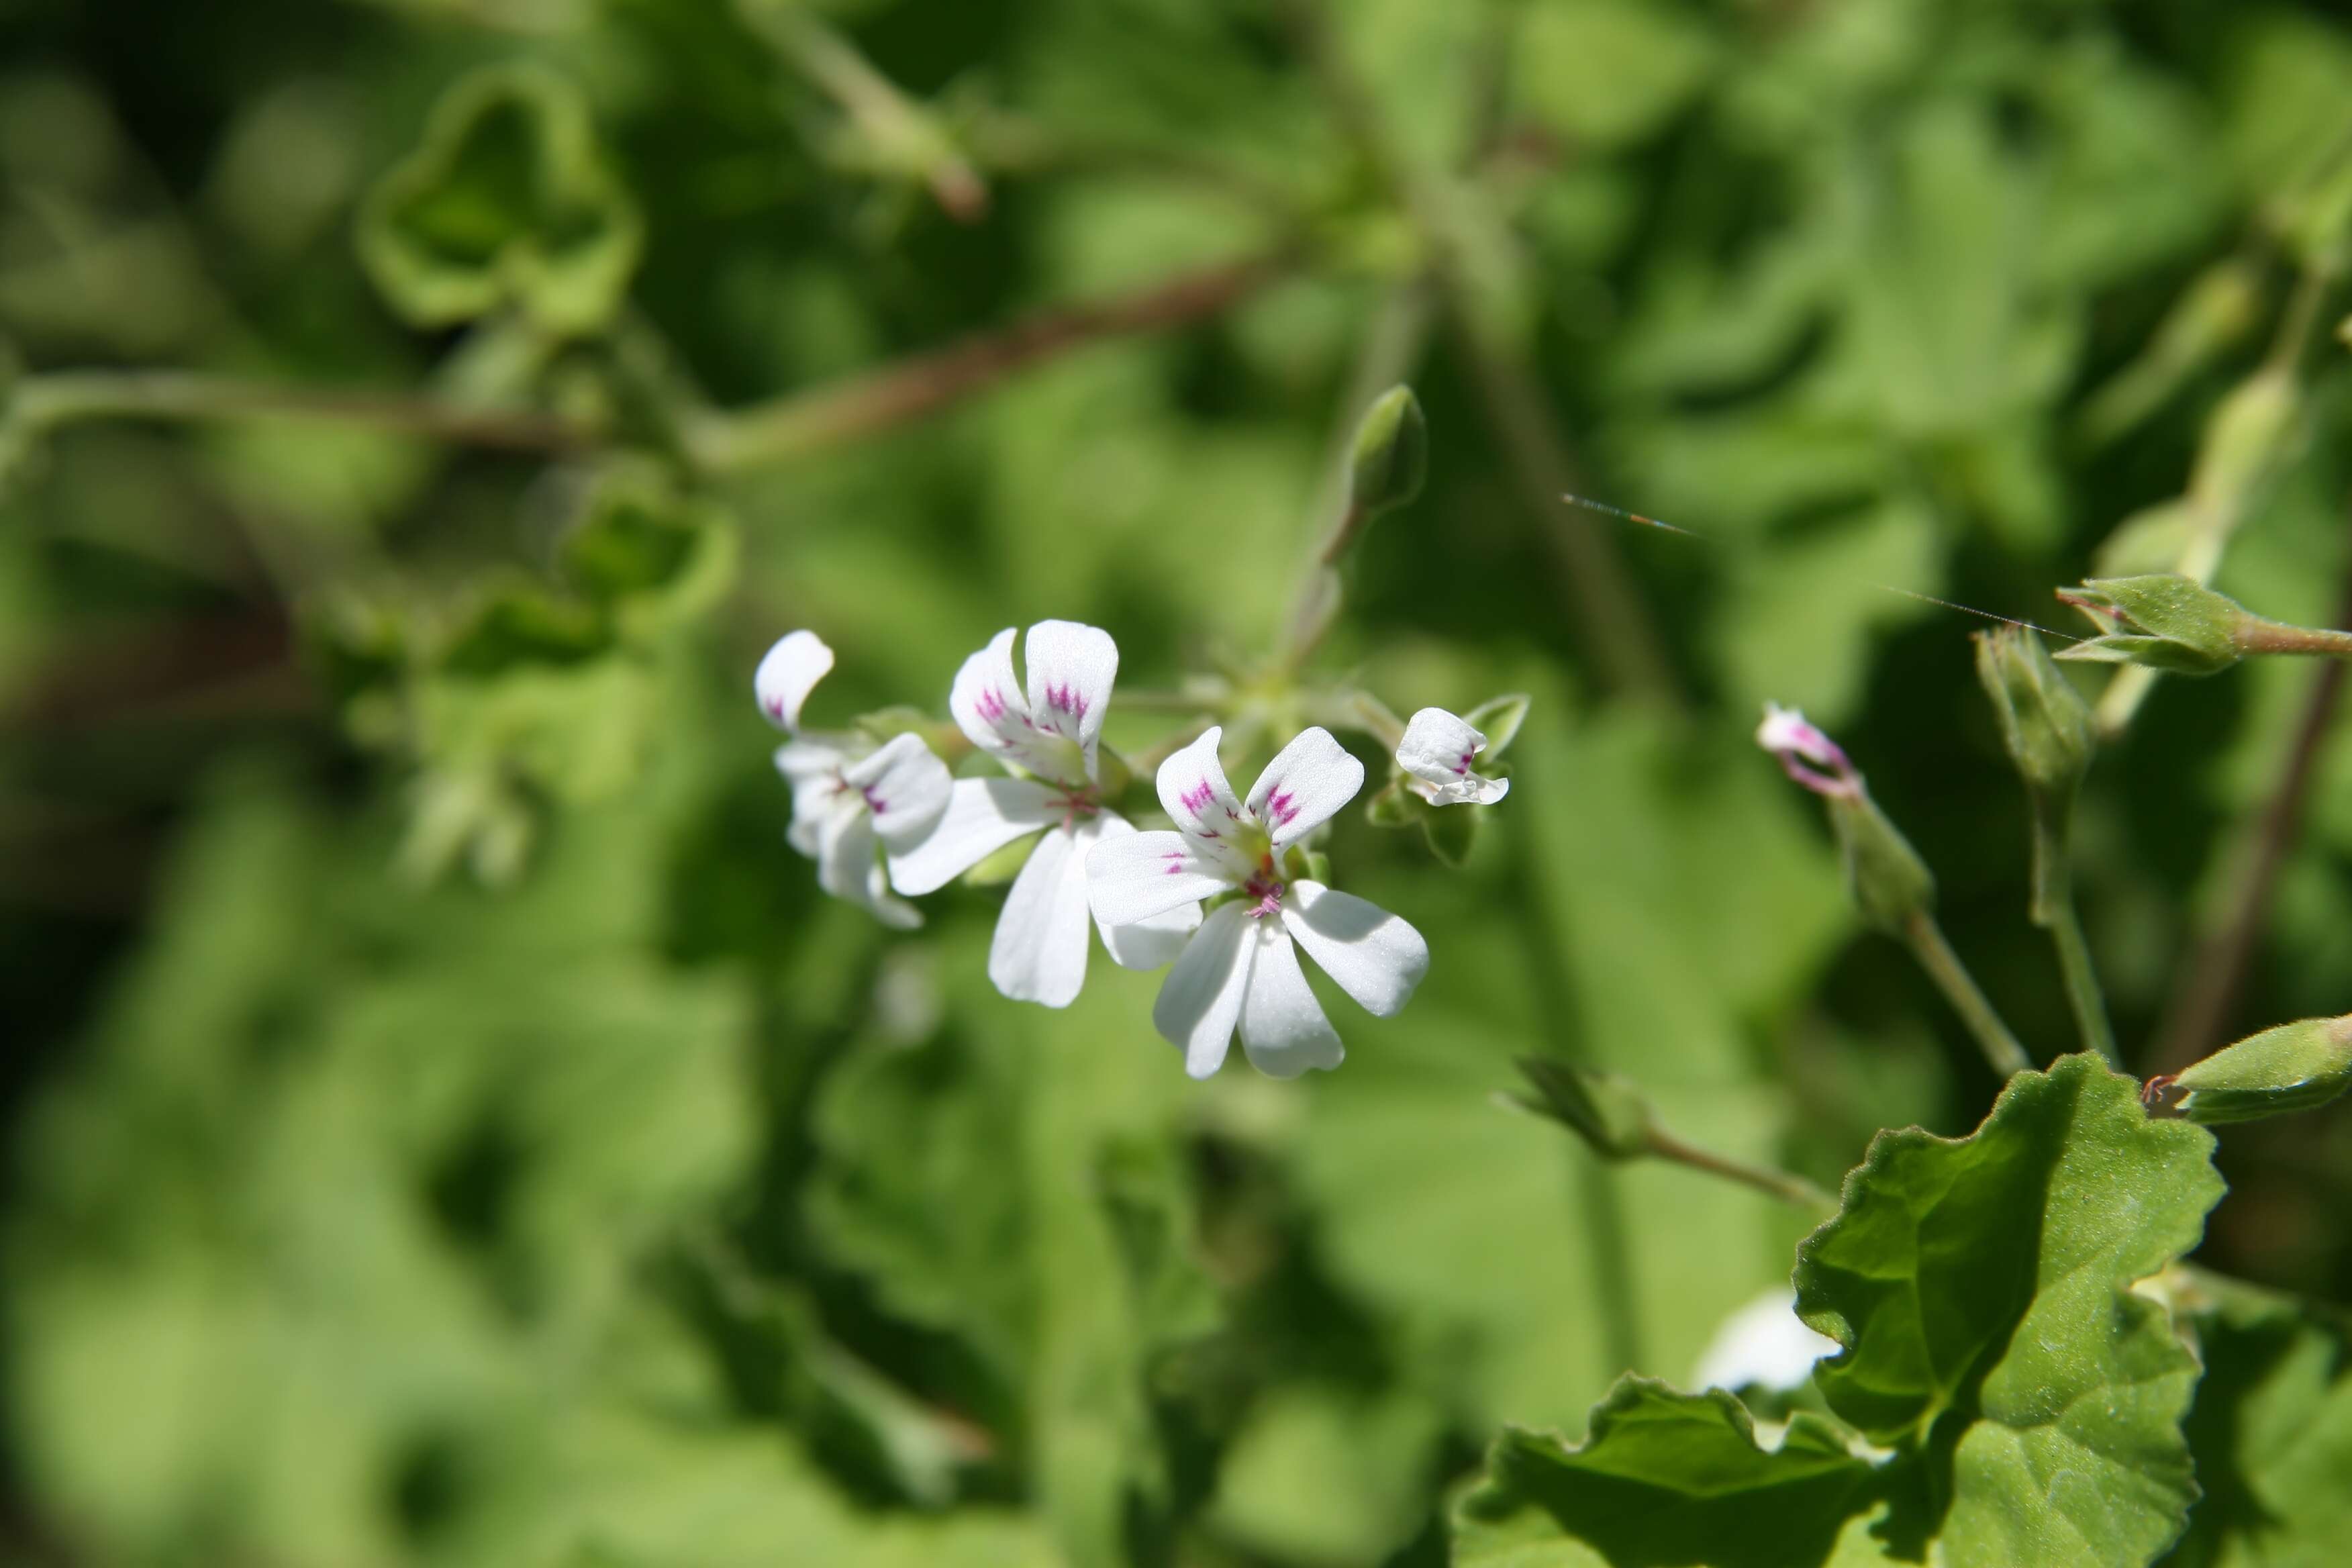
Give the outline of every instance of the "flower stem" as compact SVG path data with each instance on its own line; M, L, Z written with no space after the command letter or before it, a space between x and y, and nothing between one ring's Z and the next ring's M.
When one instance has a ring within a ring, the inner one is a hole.
M535 411L501 410L446 403L429 398L257 382L173 370L55 372L29 375L17 384L8 405L8 417L39 432L87 418L128 418L177 421L258 416L349 424L489 448L557 456L583 452L598 444L603 432L582 422Z
M2084 1047L2097 1052L2120 1071L2122 1062L2074 895L2070 842L2071 801L2046 801L2037 793L2032 808L2032 891L2029 917L2051 934L2069 1002Z
M1655 1157L1749 1187L1790 1205L1828 1215L1836 1213L1840 1206L1837 1197L1817 1184L1794 1173L1739 1162L1685 1142L1653 1126L1646 1135L1647 1152Z
M2255 655L2305 655L2352 659L2352 632L2299 626L2251 616L2238 630L2233 640L2241 650Z
M1919 963L1946 995L1979 1045L1998 1077L2006 1079L2017 1072L2031 1070L2031 1059L1993 1008L1948 943L1930 911L1921 908L1906 917L1901 932Z

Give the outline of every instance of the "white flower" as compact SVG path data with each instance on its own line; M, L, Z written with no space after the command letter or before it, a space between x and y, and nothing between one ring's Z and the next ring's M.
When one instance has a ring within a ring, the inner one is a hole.
M1133 834L1098 845L1088 860L1089 893L1097 921L1118 928L1236 889L1243 895L1216 908L1187 944L1159 994L1153 1019L1161 1035L1185 1050L1187 1073L1205 1079L1221 1066L1236 1026L1252 1064L1276 1078L1339 1065L1343 1047L1303 976L1294 942L1351 996L1377 1016L1391 1016L1406 1004L1428 967L1427 944L1409 924L1363 900L1306 879L1287 880L1281 868L1284 850L1339 811L1361 786L1364 768L1320 727L1303 731L1268 764L1244 803L1234 798L1217 757L1221 731L1213 728L1165 763L1158 774L1158 794L1179 830Z
M793 820L786 837L795 850L817 860L819 884L826 892L864 906L887 924L908 930L922 923L919 910L891 895L879 851L911 847L929 835L949 803L950 778L946 766L912 733L901 734L877 748L857 736L803 733L800 713L810 690L834 665L834 652L811 631L791 632L773 646L755 671L755 694L763 716L793 737L775 752L775 763L793 789Z
M1790 1390L1805 1383L1818 1361L1839 1351L1837 1342L1806 1326L1795 1314L1795 1295L1785 1287L1769 1289L1726 1319L1699 1360L1692 1377L1696 1389L1722 1388L1735 1393L1751 1384L1775 1390Z
M1025 647L1026 696L1013 676L1013 628L1007 628L963 663L950 689L950 711L972 742L1021 776L956 780L944 816L929 839L891 852L891 879L898 890L912 895L934 890L1007 844L1045 830L1009 891L992 944L988 973L1003 995L1055 1007L1069 1005L1082 988L1088 960L1086 865L1095 845L1135 835L1131 825L1102 805L1099 795L1099 739L1118 663L1117 647L1107 632L1075 623L1050 619L1029 627ZM1200 918L1197 907L1185 905L1120 930L1101 922L1102 941L1115 961L1129 967L1156 967L1172 958Z
M1486 736L1457 716L1439 708L1423 708L1413 715L1395 752L1395 762L1407 776L1405 785L1434 806L1458 804L1490 805L1503 799L1509 788L1508 780L1485 778L1472 770L1473 760L1486 745Z

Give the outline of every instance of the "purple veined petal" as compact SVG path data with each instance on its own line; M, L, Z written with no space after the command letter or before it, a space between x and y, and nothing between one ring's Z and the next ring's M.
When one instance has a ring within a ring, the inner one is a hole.
M1268 763L1249 795L1245 807L1265 828L1276 847L1280 847L1298 840L1340 810L1361 789L1364 767L1325 730L1314 727L1302 731Z
M774 725L788 731L798 731L802 709L811 689L834 666L835 653L814 632L795 629L772 646L754 671L755 699L763 715Z
M1310 880L1292 882L1280 916L1286 929L1311 958L1357 1003L1377 1016L1390 1016L1403 1008L1427 971L1429 957L1426 942L1410 924L1366 900Z
M1453 784L1471 775L1475 758L1486 743L1485 735L1460 718L1442 709L1425 708L1414 712L1394 753L1397 763L1406 773L1442 786Z
M1259 1070L1274 1078L1292 1078L1310 1069L1333 1069L1344 1059L1345 1049L1300 969L1290 933L1275 921L1252 921L1256 948L1239 1021L1247 1059Z
M1212 726L1190 744L1171 754L1161 765L1155 779L1159 798L1179 829L1204 859L1225 865L1240 881L1255 870L1251 856L1239 843L1254 825L1228 783L1217 753L1223 728Z
M1030 626L1023 652L1027 676L1027 700L1030 716L1037 725L1076 744L1082 755L1086 782L1097 782L1099 737L1117 674L1119 655L1113 638L1098 628L1070 621L1046 620Z
M1228 889L1238 883L1220 864L1202 858L1191 840L1174 831L1136 832L1097 840L1087 856L1089 900L1097 920L1108 927L1121 927L1149 921Z
M1084 853L1072 830L1056 826L1041 837L1012 886L993 934L989 961L989 977L1005 997L1060 1008L1075 1001L1083 985L1088 959L1089 919Z
M1242 903L1228 903L1211 913L1171 970L1155 1003L1152 1021L1162 1037L1184 1050L1187 1075L1202 1079L1213 1075L1222 1064L1240 1019L1257 944L1255 926Z
M1020 759L1026 737L1035 730L1012 662L1017 628L1006 627L964 661L952 681L949 702L951 716L974 745L989 754Z
M1188 901L1146 919L1117 927L1097 921L1102 942L1115 963L1124 968L1145 970L1160 968L1178 958L1192 932L1202 923L1202 910L1198 901ZM1138 830L1116 814L1105 810L1091 821L1077 826L1080 854L1090 854L1095 844L1108 839L1133 837Z
M936 890L1008 843L1059 822L1063 813L1051 805L1052 793L1046 786L1026 780L992 777L953 780L947 806L929 834L908 848L893 850L889 858L891 881L898 892L916 897Z
M862 795L874 821L874 830L885 847L894 851L913 848L930 833L950 803L952 780L945 765L915 733L900 734L842 771L843 782Z

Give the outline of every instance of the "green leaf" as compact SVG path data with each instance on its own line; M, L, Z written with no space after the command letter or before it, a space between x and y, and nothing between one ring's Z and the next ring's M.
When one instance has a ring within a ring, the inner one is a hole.
M2197 1379L2196 1359L2171 1335L2163 1309L2129 1289L2195 1245L2223 1185L2210 1166L2211 1135L2187 1124L2147 1121L2131 1081L2086 1054L2012 1080L1976 1134L1952 1142L1911 1130L1882 1133L1845 1185L1843 1211L1801 1247L1795 1277L1801 1318L1846 1348L1814 1374L1832 1409L1882 1444L1928 1443L1935 1463L1951 1469L1943 1536L1954 1564L2070 1561L2146 1562L2179 1535L2197 1490L2179 1425Z
M734 530L719 508L681 496L656 470L631 466L603 475L559 549L564 574L594 601L608 607L623 635L641 639L697 616L719 601L732 584L738 551Z
M436 107L419 150L383 176L364 205L359 226L360 257L391 305L417 326L448 326L515 304L552 331L581 335L603 326L619 304L644 246L637 208L603 163L585 103L568 82L539 68L490 68L459 80Z
M2333 1568L2352 1535L2352 1337L2339 1320L2324 1319L2290 1298L2191 1274L2184 1294L2205 1372L2186 1429L2204 1496L2192 1514L2189 1534L2167 1562L2186 1568Z
M1539 120L1580 142L1600 146L1637 140L1656 131L1698 91L1718 59L1714 36L1684 11L1623 0L1546 0L1528 8L1511 55L1516 92Z
M1654 1380L1628 1376L1592 1412L1589 1439L1570 1447L1556 1435L1510 1429L1490 1448L1485 1479L1454 1511L1454 1563L1461 1568L1599 1568L1605 1564L1706 1564L1710 1568L1791 1568L1827 1563L1851 1523L1874 1480L1873 1465L1852 1453L1838 1425L1811 1413L1799 1413L1775 1448L1759 1447L1748 1410L1727 1393L1684 1394ZM1879 1560L1863 1542L1853 1561Z

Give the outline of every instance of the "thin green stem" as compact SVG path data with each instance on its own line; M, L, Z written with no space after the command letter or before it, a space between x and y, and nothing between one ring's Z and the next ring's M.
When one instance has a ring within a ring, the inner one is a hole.
M1744 1185L1796 1206L1830 1215L1841 1207L1836 1196L1811 1181L1795 1173L1744 1163L1690 1144L1653 1126L1646 1134L1647 1152L1654 1157Z
M1906 921L1901 933L1916 958L1958 1014L1995 1072L2002 1079L2032 1068L2031 1059L1985 996L1946 939L1933 915L1924 909L1914 911Z
M2032 800L2032 893L2029 909L2030 919L2051 934L2078 1033L2085 1049L2096 1051L2120 1071L2122 1062L2074 899L2071 858L2072 800L2050 800L2037 792Z
M2352 632L2300 626L2251 616L2237 631L2233 641L2242 651L2254 655L2298 655L2352 659Z
M459 444L551 456L571 455L594 447L603 432L583 423L540 412L485 408L412 396L257 382L173 370L51 372L27 376L16 384L7 416L37 432L84 420L111 418L186 421L239 417L271 417L355 425Z

